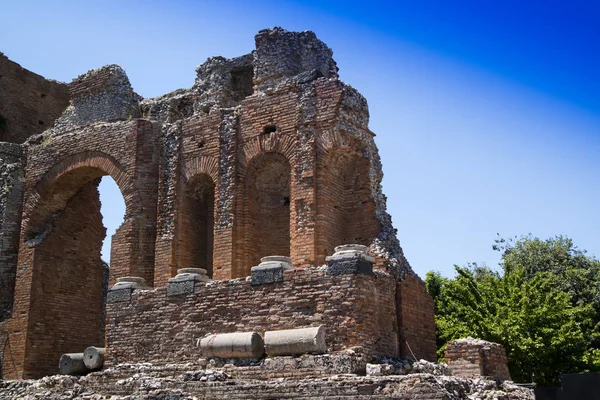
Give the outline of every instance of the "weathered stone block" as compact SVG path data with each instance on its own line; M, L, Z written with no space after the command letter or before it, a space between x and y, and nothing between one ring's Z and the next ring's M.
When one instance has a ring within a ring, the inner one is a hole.
M106 301L108 304L122 302L127 302L131 301L131 295L133 291L133 287L125 287L121 288L117 287L117 288L113 287L108 290L107 297Z
M292 265L289 257L281 256L269 256L261 258L261 263L251 269L251 281L252 285L258 285L278 282L282 282L284 277L284 271L296 269Z
M207 275L207 270L200 268L184 268L178 270L177 276L168 280L167 291L167 297L176 296L194 293L196 284L196 282L205 282L210 280Z
M69 353L62 355L59 361L59 373L63 375L81 375L90 372L83 361L84 353Z
M309 354L307 353L316 354L325 353L327 350L325 339L325 326L312 327L296 329L273 331L269 331L265 332L265 351L269 356L292 355Z
M387 364L373 364L367 363L366 366L366 375L369 376L383 376L390 375L394 372L394 368L393 365Z
M216 334L210 335L200 340L200 350L205 357L236 358L260 358L264 353L264 343L262 337L256 332L235 332L237 333Z
M176 296L194 293L195 285L195 279L192 277L184 277L180 278L170 278L167 287L167 296L171 297L172 296Z
M366 253L367 249L366 246L358 245L342 245L335 248L335 254L326 258L327 264L327 272L332 275L355 274L366 274L371 275L373 272L373 264L375 263L375 259Z

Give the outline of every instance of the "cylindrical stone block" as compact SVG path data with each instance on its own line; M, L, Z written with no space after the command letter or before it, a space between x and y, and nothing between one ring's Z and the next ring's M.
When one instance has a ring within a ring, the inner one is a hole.
M116 287L125 286L136 288L144 288L146 287L144 278L132 276L125 276L127 277L123 277L117 278L117 281L113 287L116 288Z
M90 372L83 361L84 355L83 353L68 353L62 355L59 361L59 373L63 375L81 375Z
M105 348L102 348L91 346L86 348L84 352L84 362L85 366L91 370L97 370L101 368L104 362L104 358Z
M316 354L325 353L327 349L325 341L325 326L314 327L306 328L265 332L265 352L270 356L297 355L309 353Z
M345 245L340 245L335 247L334 251L336 252L334 253L353 252L358 252L367 254L368 250L368 247L364 245L354 244L343 244Z
M207 274L207 270L202 268L182 268L177 270L177 274L192 274L205 275Z
M262 338L257 332L240 332L236 333L214 334L201 339L200 344L201 353L206 357L233 358L260 358L264 353L264 343Z

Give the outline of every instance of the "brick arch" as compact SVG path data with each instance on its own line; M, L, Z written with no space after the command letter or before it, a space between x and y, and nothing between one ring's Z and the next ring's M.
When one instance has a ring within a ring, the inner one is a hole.
M331 128L323 131L321 135L320 134L317 141L317 145L322 152L326 153L335 149L345 149L349 151L354 150L351 142L345 132L341 130L336 128Z
M214 245L216 212L216 201L218 197L217 180L216 180L218 164L208 163L192 163L193 168L188 167L186 173L182 175L178 192L177 218L175 241L176 245L175 254L177 268L206 268L209 278L213 276ZM172 270L171 276L177 271Z
M354 148L334 145L326 150L322 151L318 160L317 189L318 193L317 210L319 217L316 222L318 234L317 241L317 262L321 263L325 261L325 257L333 253L335 246L343 244L360 244L369 246L380 231L380 224L375 215L376 206L371 194L369 172L370 160Z
M65 207L68 200L87 183L102 176L109 175L115 180L123 196L126 207L126 218L130 215L134 198L133 184L121 164L111 156L101 152L94 151L80 153L67 157L56 164L41 177L29 194L23 209L22 232L26 233L26 238L30 238L35 229L48 223L49 218Z
M118 247L113 240L112 254L119 253L117 257L111 257L110 278L132 274L128 268L134 268L138 266L131 254L141 253L135 235L135 218L127 219L127 214L134 215L138 211L131 208L137 207L132 180L118 161L103 152L83 152L63 159L47 171L36 183L31 190L23 220L22 239L31 241L21 244L19 251L19 270L28 272L21 277L20 291L27 295L27 302L18 306L27 308L29 324L26 334L29 342L36 343L23 353L24 360L23 369L28 376L37 377L55 373L57 361L63 353L79 352L87 346L104 346L104 295L106 286L105 271L101 256L102 243L106 236L98 190L98 185L102 176L110 175L116 182L125 200L127 209L125 220L113 238L117 237ZM73 326L77 328L77 334L73 335ZM131 242L122 239L132 237Z
M182 167L181 174L182 179L185 183L195 176L201 174L205 174L211 177L212 180L215 185L219 182L219 163L218 159L214 157L200 156L187 160Z
M247 141L242 148L238 162L238 173L241 175L246 175L245 172L250 162L260 155L267 153L278 153L286 157L292 166L295 158L295 141L293 136L277 132L266 134L262 134Z
M250 274L250 268L258 264L261 257L272 255L290 256L291 234L291 207L293 203L292 164L286 155L278 152L261 152L250 159L240 178L240 184L236 221L236 259L233 272L233 277L242 277Z

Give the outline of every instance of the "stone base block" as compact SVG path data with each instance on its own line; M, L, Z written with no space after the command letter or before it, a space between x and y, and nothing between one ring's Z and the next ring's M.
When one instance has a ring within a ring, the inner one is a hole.
M284 270L291 270L295 269L291 263L289 257L281 256L270 256L268 257L263 257L260 264L251 269L251 281L252 285L258 285L278 282L282 282L284 277Z
M127 302L131 301L131 295L133 291L133 287L125 287L121 288L117 287L113 287L108 290L107 297L107 303Z
M198 282L206 282L211 280L206 274L208 272L204 269L198 268L186 268L182 269L179 269L177 276L168 280L167 291L167 297L185 295L194 293L196 284Z
M344 245L335 247L335 254L326 258L328 274L332 275L355 274L367 274L369 275L373 273L373 265L376 261L373 257L367 254L367 247L362 245Z

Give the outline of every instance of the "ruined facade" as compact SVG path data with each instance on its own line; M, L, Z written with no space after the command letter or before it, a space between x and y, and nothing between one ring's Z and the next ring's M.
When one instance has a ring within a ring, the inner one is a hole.
M432 300L404 257L381 190L382 169L373 133L368 129L369 114L365 97L339 79L331 50L311 32L295 33L276 28L258 32L253 53L232 59L214 56L198 67L194 87L151 99L143 99L133 91L123 70L114 64L84 74L65 85L35 76L24 91L14 87L13 74L22 68L0 56L0 113L5 121L0 146L0 284L0 356L4 378L36 378L56 373L60 354L78 352L89 346L107 347L106 366L136 362L168 363L198 360L197 340L211 333L275 330L324 325L328 354L356 353L366 362L377 357L413 356L435 360L435 338ZM119 187L127 207L124 221L112 238L108 302L105 306L104 269L99 252L105 235L98 196L98 180L109 174ZM276 255L289 257L290 268L258 268L263 257ZM205 268L207 279L179 279L183 268ZM345 244L367 245L368 253L348 250L336 253L335 247ZM144 278L139 285L119 285L122 277ZM16 111L21 103L34 108L33 112ZM47 103L30 101L37 95Z

